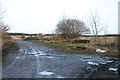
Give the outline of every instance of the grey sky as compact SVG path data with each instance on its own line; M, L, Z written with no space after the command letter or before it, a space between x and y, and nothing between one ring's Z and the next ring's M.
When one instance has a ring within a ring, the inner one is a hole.
M93 11L97 10L98 13L101 18L102 22L109 26L109 27L104 30L103 33L108 34L113 34L118 33L118 4L119 0L1 0L1 4L3 12L5 9L6 11L4 14L4 22L10 26L11 28L12 29L8 32L15 32L32 33L45 33L43 34L49 33L53 33L55 28L56 28L56 24L61 20L64 15L68 16L66 17L74 18L82 20L86 22L86 18L91 14L91 11Z

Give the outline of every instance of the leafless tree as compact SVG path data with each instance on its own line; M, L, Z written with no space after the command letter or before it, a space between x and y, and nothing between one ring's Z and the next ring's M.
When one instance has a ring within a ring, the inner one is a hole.
M80 35L83 34L91 32L89 31L91 30L87 27L86 26L84 23L84 22L81 21L76 19L69 19L63 18L57 25L56 32L63 35L65 39L71 39L76 38Z
M0 14L0 38L2 38L2 43L4 46L4 39L5 41L7 34L8 36L7 32L9 29L8 25L5 25L3 22L3 17L1 12Z
M93 13L92 13L88 20L89 23L91 27L91 30L94 36L94 42L96 43L98 35L105 27L105 26L102 22L100 16L98 16L97 12Z

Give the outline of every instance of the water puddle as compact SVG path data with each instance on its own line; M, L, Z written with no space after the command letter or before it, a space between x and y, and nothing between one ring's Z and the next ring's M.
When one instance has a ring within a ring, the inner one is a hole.
M99 69L95 68L91 68L90 70L93 71L97 71Z
M50 53L48 53L48 55L53 55Z
M38 50L34 50L26 53L29 53L27 54L33 55L37 57L38 56L43 56L48 55Z
M98 63L92 62L88 62L88 64L93 65L100 65Z
M19 49L19 52L24 53L24 49Z
M115 62L112 60L110 61L106 61L109 63Z
M48 75L53 75L54 73L53 72L43 71L41 72L38 73L38 74L47 76Z
M64 78L66 77L60 76L55 77L58 78Z
M99 64L108 64L106 62L102 62Z
M31 51L30 53L33 54L37 54L39 52L35 51Z
M19 52L23 51L23 49L19 49Z
M115 72L119 69L117 68L110 68L107 70L114 71L115 71Z
M38 57L40 55L36 54L34 56Z
M55 58L53 57L47 57L50 58Z
M26 51L23 53L27 54L29 52Z
M45 56L47 54L43 53L38 54L41 56Z
M19 59L19 57L16 57L16 59Z

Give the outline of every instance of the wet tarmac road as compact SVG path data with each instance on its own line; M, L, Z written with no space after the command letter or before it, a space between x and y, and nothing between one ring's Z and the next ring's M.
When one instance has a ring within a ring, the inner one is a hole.
M77 55L79 54L73 54L63 53L55 51L52 49L45 46L41 43L35 43L23 41L16 41L19 47L19 49L17 49L11 52L6 58L7 61L3 63L3 68L2 77L5 78L118 78L118 71L117 73L118 65L118 58L102 56L98 55L83 54Z

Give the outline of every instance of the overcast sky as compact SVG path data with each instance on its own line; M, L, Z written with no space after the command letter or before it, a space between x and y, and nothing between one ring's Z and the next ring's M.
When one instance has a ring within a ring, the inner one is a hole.
M104 29L102 33L107 34L114 34L118 33L118 4L119 0L1 0L1 7L2 11L6 11L4 14L4 22L10 26L11 28L9 32L14 32L31 33L42 33L44 34L53 33L57 23L62 19L62 17L66 15L66 17L70 18L74 18L79 19L85 22L86 22L86 20L90 15L92 11L97 11L98 15L100 16L103 23L109 26L105 29Z

